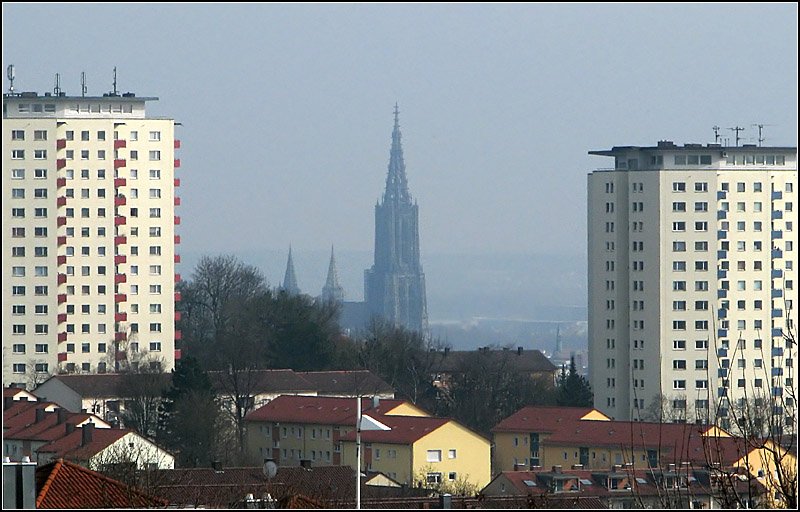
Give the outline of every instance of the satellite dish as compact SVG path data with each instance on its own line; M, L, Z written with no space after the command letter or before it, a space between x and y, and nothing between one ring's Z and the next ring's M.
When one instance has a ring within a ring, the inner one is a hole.
M269 460L264 463L263 472L268 479L272 479L276 476L278 468L277 464L273 460Z

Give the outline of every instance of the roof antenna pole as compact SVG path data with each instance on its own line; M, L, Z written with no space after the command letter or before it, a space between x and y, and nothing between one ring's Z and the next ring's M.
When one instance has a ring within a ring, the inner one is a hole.
M758 146L761 147L763 142L766 140L762 136L763 128L769 125L763 124L754 124L751 126L759 128L758 129Z
M81 72L81 96L84 97L87 91L86 80L86 74L85 72Z
M117 94L117 70L116 65L113 69L113 95L116 96Z
M720 140L720 136L719 133L720 127L716 125L712 127L713 132L714 130L715 138L715 144L718 144Z
M10 82L9 93L9 94L13 94L14 90L15 68L13 64L9 64L7 68L7 76Z
M55 76L55 80L54 93L55 96L59 96L61 92L60 81L60 74L56 72Z
M728 128L729 130L734 131L736 135L735 138L735 146L738 148L740 139L739 132L746 130L742 127L738 127L738 124L737 126L732 128Z

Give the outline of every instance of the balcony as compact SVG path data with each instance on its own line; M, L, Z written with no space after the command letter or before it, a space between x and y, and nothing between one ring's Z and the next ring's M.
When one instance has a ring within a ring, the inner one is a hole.
M67 237L64 235L62 235L57 237L57 245L60 246L65 245L67 242Z
M57 207L64 207L67 203L67 197L63 196L58 196L56 201Z
M174 178L173 183L174 183L174 187L180 187L181 183L181 182L180 178Z
M126 322L127 320L127 313L125 312L117 312L119 313L115 313L115 317L114 318L115 322Z
M783 310L781 309L775 308L777 309L772 309L772 312L771 317L774 318L781 318L783 315Z
M179 245L181 243L181 239L180 235L174 235L174 243L175 245Z
M57 359L59 363L67 361L67 353L65 352L61 352L57 354Z
M114 201L114 205L117 206L121 206L126 205L126 196L122 195L118 195L120 196L115 196Z
M174 168L176 168L176 169L181 167L181 160L179 159L174 159Z
M772 328L771 333L772 337L781 337L783 336L783 332L781 328Z
M180 360L182 355L181 350L182 349L175 349L174 352L174 357L175 361L176 361Z
M783 374L783 368L779 367L773 367L771 371L771 374L773 377L778 376L782 376Z
M126 340L126 333L124 332L116 332L114 337L114 341L117 342L121 342Z
M57 256L57 265L62 265L66 264L67 260L67 256L65 255L61 255Z
M115 361L119 361L127 359L127 355L125 351L119 350L118 349L115 353Z
M182 333L180 330L176 330L175 333L174 340L176 341L180 341L182 338Z
M120 139L114 141L114 149L117 149L126 148L126 140L122 139Z
M174 198L174 206L180 206L181 204L181 198L177 196L175 197Z
M717 219L719 220L726 219L727 217L727 212L723 210L721 210L717 212Z
M783 271L780 269L772 269L771 272L771 277L774 278L781 278L783 275Z
M778 387L774 387L772 391L772 396L775 397L779 397L783 395L783 389Z
M727 278L727 270L718 270L717 273L717 278L722 279Z
M718 230L717 236L718 240L726 239L727 237L727 230Z
M114 188L118 188L126 186L126 179L124 178L115 178L114 181Z
M113 164L115 169L123 167L126 167L126 160L124 159L114 159L114 164Z
M771 237L773 240L776 239L781 239L783 238L781 230L773 230L771 233Z
M181 258L179 254L175 254L174 257L174 263L178 264L179 263L181 262Z
M126 276L126 274L115 274L114 280L115 284L119 284L128 282L127 281Z
M722 347L717 349L717 356L720 357L727 357L728 348Z
M719 368L718 371L718 377L721 378L726 378L728 374L728 369L724 368Z
M781 200L782 198L782 192L780 191L772 191L772 195L771 196L772 200Z
M727 309L719 309L718 312L718 317L719 319L723 319L727 318Z
M782 357L784 354L784 349L781 347L773 347L772 350L772 357Z
M176 302L180 302L181 300L181 293L179 292L175 292L174 297L174 301Z
M57 139L56 142L56 150L65 149L67 144L67 140L62 138L63 139Z
M774 259L782 258L782 250L777 248L773 248L771 252L771 257Z
M115 265L125 264L127 260L126 255L115 255L114 260Z
M56 165L57 169L62 169L66 167L67 163L66 164L67 160L65 159L57 159L56 161Z
M58 294L57 296L57 300L58 304L62 304L66 302L67 302L67 295L65 294Z
M727 290L723 289L719 289L721 290L718 290L718 298L726 298L727 296Z
M56 179L56 182L57 188L61 188L66 186L66 181L67 181L65 177L60 177Z
M177 322L181 320L182 316L180 311L175 311L174 320Z
M718 250L717 257L719 259L726 259L727 257L727 251L725 250Z
M779 298L783 297L783 290L781 289L774 289L772 290L771 291L771 298Z
M65 332L61 332L59 333L58 334L58 343L67 341L67 333Z
M127 298L126 294L115 294L114 298L114 302L117 303L127 302Z
M180 225L181 221L181 220L180 216L174 216L174 225Z
M67 275L63 273L58 273L57 276L57 284L60 285L65 284L67 281Z
M114 222L115 226L126 225L126 217L122 216L115 216Z
M772 211L772 220L778 220L783 218L783 212L781 211Z
M726 338L728 335L728 330L726 329L718 329L718 335L717 333L718 338Z
M181 140L177 139L174 139L174 143L173 145L174 149L180 149L181 147Z
M717 191L717 199L720 200L725 199L727 194L727 191L721 190L719 191Z
M67 320L67 314L65 313L59 313L57 316L57 323L62 324L60 323L65 323Z
M181 275L176 273L174 276L174 281L175 283L179 283L181 280Z
M114 245L123 245L127 244L127 237L125 236L115 236L114 239Z

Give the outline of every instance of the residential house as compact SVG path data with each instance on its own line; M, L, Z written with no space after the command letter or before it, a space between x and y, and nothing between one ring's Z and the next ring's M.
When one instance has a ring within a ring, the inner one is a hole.
M298 374L311 383L316 392L317 396L348 397L362 396L369 397L377 396L381 399L395 399L395 390L382 379L368 370L343 370L341 371L330 371L302 372Z

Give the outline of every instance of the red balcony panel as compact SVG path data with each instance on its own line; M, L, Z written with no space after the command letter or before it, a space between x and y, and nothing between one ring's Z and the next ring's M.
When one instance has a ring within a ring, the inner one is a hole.
M58 188L61 188L66 186L66 178L64 177L59 177L58 179L57 177L56 183Z
M181 243L181 239L180 235L174 235L174 243L175 245L179 245Z
M66 167L66 159L57 159L57 169L61 169L65 167Z
M174 336L175 341L178 341L182 339L182 333L180 330L176 330L175 333L175 338Z
M57 207L62 207L66 205L67 203L67 197L63 196L59 196L61 197L57 197Z
M174 281L175 283L179 283L181 280L181 275L176 273L174 276Z
M58 265L62 265L66 264L67 260L67 256L65 255L60 255L58 256L57 257L57 263Z
M114 337L114 341L118 342L127 340L126 339L126 335L127 336L125 332L116 332Z
M181 320L181 312L179 311L175 311L175 314L174 319L176 322Z
M62 235L57 237L57 244L58 246L65 245L67 242L67 237L64 235Z
M58 333L58 342L65 342L67 339L67 333L65 332L60 332L62 333Z
M126 217L122 216L115 216L114 222L115 226L124 225L126 224Z
M57 276L57 282L59 285L64 284L67 282L67 275L62 273L59 273Z
M115 178L114 181L114 187L117 188L126 186L126 179L124 178Z
M126 148L126 140L122 139L120 139L114 141L114 149Z
M114 240L114 244L117 245L123 245L127 244L127 237L125 236L115 236Z
M181 220L180 216L174 216L174 224L176 225L180 225L181 221Z
M174 263L176 263L176 264L181 262L181 258L179 254L175 254L174 257Z
M57 297L58 304L61 304L66 302L67 300L67 295L65 294L58 294Z
M174 297L175 302L180 302L181 300L181 293L179 292L175 292Z
M115 356L115 360L118 361L127 359L127 355L125 351L116 351Z
M115 322L123 322L127 321L127 313L123 312L119 312L121 313L115 313Z
M126 294L115 294L114 300L116 304L117 303L127 302L127 298Z
M59 324L67 321L67 314L65 313L59 313L57 316L57 320Z
M174 149L180 149L181 147L181 140L177 139L174 139Z
M114 162L114 168L126 167L126 160L124 159L115 159Z
M58 361L59 363L63 362L67 360L67 353L65 352L61 352L63 353L58 353Z
M176 196L175 198L174 196L174 206L180 206L181 204L181 198Z
M180 187L181 183L181 182L180 178L174 178L174 187Z
M66 225L67 221L67 218L63 216L58 216L57 219L57 226L61 227L62 226Z
M182 349L175 349L174 352L174 357L175 361L176 361L180 360L182 355L181 350Z
M127 274L116 274L114 280L115 284L125 283L127 282L126 275Z
M115 199L115 206L119 206L126 205L126 197L124 196L116 196Z
M67 140L62 138L63 139L57 139L56 142L56 146L57 150L63 149L66 148L67 142Z
M117 255L114 257L114 261L115 265L123 264L126 263L126 255Z
M174 168L176 168L176 169L181 167L181 160L179 159L174 159Z

